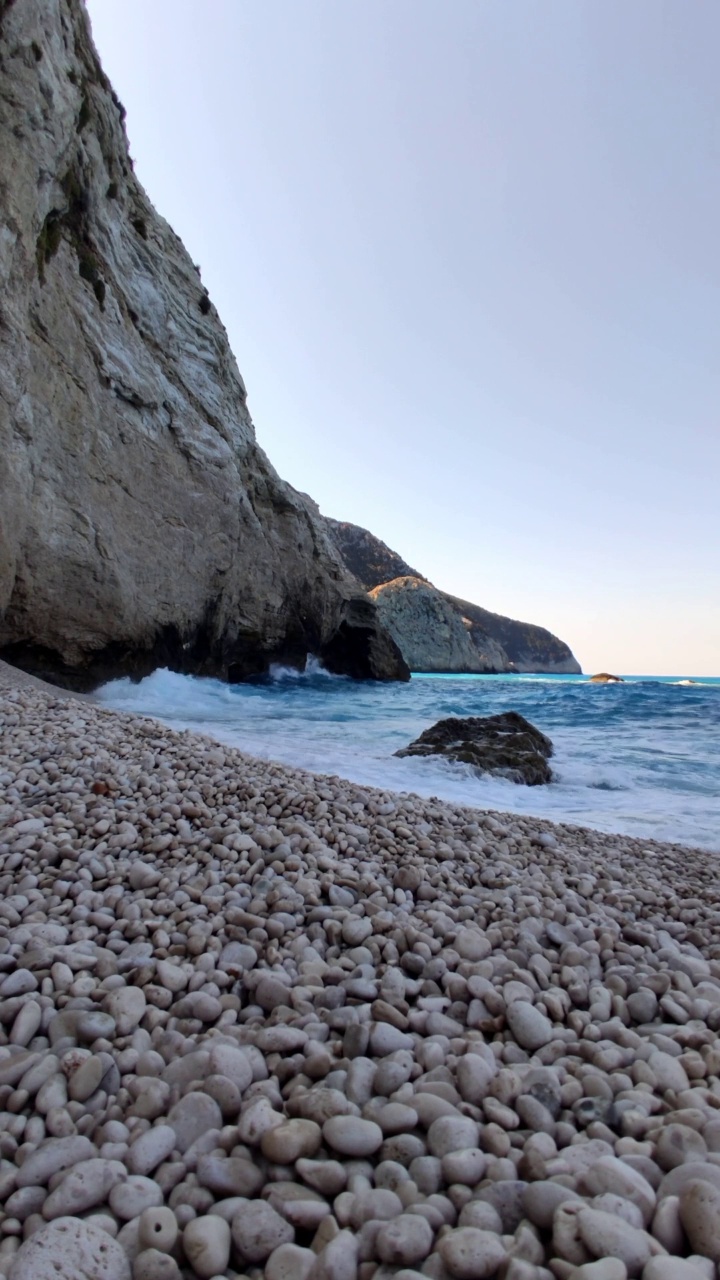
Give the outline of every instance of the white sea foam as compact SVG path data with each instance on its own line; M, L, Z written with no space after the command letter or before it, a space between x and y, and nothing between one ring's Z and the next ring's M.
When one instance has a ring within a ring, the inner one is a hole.
M98 695L103 702L124 710L152 715L176 727L194 729L264 758L386 789L409 791L477 807L513 811L639 836L689 843L720 850L720 799L716 782L720 772L720 681L678 691L676 681L614 685L615 698L602 697L603 686L590 686L580 678L417 678L408 685L361 684L325 673L315 659L302 672L277 666L268 682L237 686L159 671L136 685L125 679L106 686ZM447 715L490 714L513 707L549 734L555 745L553 784L543 787L518 786L506 780L476 775L470 767L432 758L398 758L393 753L429 724Z

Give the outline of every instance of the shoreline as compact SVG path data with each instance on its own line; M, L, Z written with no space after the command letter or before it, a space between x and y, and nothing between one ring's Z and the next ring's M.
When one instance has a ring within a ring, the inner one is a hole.
M451 697L444 697L444 680L414 680L412 686L386 695L383 689L312 677L305 683L287 679L281 670L260 686L229 688L215 681L191 680L165 670L135 687L120 681L96 692L98 701L126 712L154 716L175 728L202 732L257 757L322 775L343 777L360 785L442 799L449 804L528 816L602 832L720 853L720 804L710 785L713 761L720 767L720 743L714 722L714 690L669 690L659 684L646 699L622 709L610 707L603 691L593 693L570 676L548 683L488 685L486 677L453 684ZM554 743L552 785L529 789L492 776L476 777L469 768L436 760L397 760L394 753L444 714L447 705L458 715L485 715L514 708L549 735ZM636 750L632 726L639 716L647 720ZM693 705L675 699L675 695L690 694ZM608 718L608 735L601 728ZM702 717L696 731L694 716Z
M436 797L426 797L414 791L398 791L391 787L381 788L347 779L337 774L319 773L281 761L258 756L210 735L192 729L176 730L157 717L143 713L125 712L97 701L92 694L86 694L56 686L0 660L0 699L10 689L34 689L60 701L80 702L103 714L124 717L129 723L154 724L163 732L183 738L196 737L222 751L235 753L242 762L248 762L258 769L267 768L303 778L311 785L314 780L353 788L359 792L385 796L390 795L422 805L438 806L470 818L473 814L495 819L500 824L509 822L536 825L541 834L566 833L570 836L589 838L591 843L604 842L611 844L618 841L647 849L671 850L681 855L705 856L710 862L718 856L717 851L681 842L658 840L652 837L631 836L621 832L608 832L578 823L564 822L511 810L486 809Z
M701 855L711 860L717 857L717 851L679 842L657 840L651 837L631 836L617 832L607 832L577 823L560 822L537 815L529 815L511 810L485 809L478 806L464 805L437 797L425 797L416 792L375 787L368 784L358 783L335 774L318 773L280 761L253 755L239 747L229 745L221 740L194 730L175 730L156 717L142 713L124 712L96 701L93 696L54 685L0 660L0 699L9 688L35 689L59 700L78 701L105 714L121 716L132 722L156 724L163 732L182 737L197 737L223 751L236 753L243 762L250 762L258 768L265 767L301 776L311 785L313 780L351 787L360 792L385 796L390 795L403 799L445 808L468 817L474 814L496 819L497 823L518 822L536 825L541 833L551 834L558 832L577 837L589 837L594 843L596 836L608 843L619 841L648 849L671 850L681 855Z
M10 1280L77 1280L76 1257L93 1258L86 1271L114 1280L346 1280L466 1280L470 1274L519 1280L587 1280L586 1264L613 1259L612 1280L706 1280L720 1244L720 899L716 857L708 852L378 790L260 760L201 735L102 706L0 668L0 1116L2 1132L0 1274Z

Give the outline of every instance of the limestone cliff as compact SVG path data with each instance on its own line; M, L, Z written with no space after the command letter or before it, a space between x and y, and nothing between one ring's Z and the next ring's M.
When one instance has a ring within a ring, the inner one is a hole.
M307 500L281 481L256 442L244 387L220 320L189 256L169 225L158 216L132 171L120 104L99 64L81 0L0 0L0 651L13 663L80 687L122 672L141 674L160 664L235 680L263 670L272 659L298 663L312 650L332 669L358 676L407 678L407 667Z
M445 600L463 616L468 625L471 637L478 648L482 649L486 642L485 638L489 636L504 650L511 670L521 673L541 672L548 674L581 674L581 668L567 644L546 629L534 624L525 623L499 615L443 592Z
M422 575L377 537L363 528L352 523L326 518L326 524L347 568L368 592L379 585L401 577L407 577L426 582Z
M507 654L490 636L475 636L461 615L441 592L426 581L410 576L403 576L374 588L369 595L377 606L383 624L394 638L411 670L426 672L457 672L462 673L504 671L509 669Z
M328 519L326 525L348 567L366 588L377 607L383 623L395 640L412 670L443 672L537 672L557 674L577 674L582 670L568 646L544 628L506 618L441 591L408 566L406 562L379 539L361 527Z

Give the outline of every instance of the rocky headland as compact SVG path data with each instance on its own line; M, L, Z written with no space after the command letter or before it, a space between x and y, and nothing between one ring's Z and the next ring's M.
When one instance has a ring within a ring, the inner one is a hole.
M370 532L353 524L327 519L326 526L348 569L363 585L376 605L383 625L394 638L410 668L417 671L470 673L499 672L581 674L581 668L568 646L545 628L504 617L440 590Z
M0 677L0 1270L10 1280L545 1280L714 1280L720 1252L720 899L712 854L383 792L258 761L199 736L114 712L30 682L4 667Z
M123 123L124 111L98 61L82 0L0 2L0 653L27 669L79 688L125 673L141 676L159 665L236 680L265 670L272 660L301 665L312 651L332 670L362 677L407 678L407 668L307 499L281 480L257 443L243 384L220 319L191 259L171 227L158 215L134 174Z

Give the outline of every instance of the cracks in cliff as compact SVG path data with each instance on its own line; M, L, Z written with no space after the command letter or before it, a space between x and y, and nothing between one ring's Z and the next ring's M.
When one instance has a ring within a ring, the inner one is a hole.
M89 196L79 158L70 166L60 183L66 202L63 208L53 207L46 216L36 243L36 258L40 285L45 282L45 268L57 252L63 239L67 240L74 250L77 258L79 275L91 285L100 309L104 310L106 287L102 274L103 263L90 234L89 205Z

